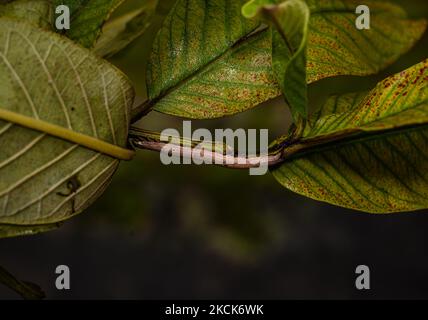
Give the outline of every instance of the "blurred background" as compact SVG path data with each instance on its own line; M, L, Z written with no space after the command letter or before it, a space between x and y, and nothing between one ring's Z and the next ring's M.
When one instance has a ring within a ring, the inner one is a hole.
M0 264L20 279L31 281L40 285L50 299L92 298L143 299L330 299L428 298L428 212L376 216L335 207L298 196L281 187L270 174L261 177L249 176L248 171L236 171L210 166L165 166L160 163L158 154L142 150L134 161L122 163L106 193L86 212L74 218L55 231L31 237L0 240ZM312 107L322 103L329 94L368 89L386 76L409 67L427 57L428 39L428 33L413 51L406 55L382 74L365 78L350 77L325 80L310 86L310 99ZM269 128L272 139L287 132L290 116L279 98L245 113L225 119L192 122L194 127L221 128ZM128 75L135 85L140 99L145 98L145 62L155 33L171 4L171 0L162 0L154 26L124 52L111 60ZM143 128L155 130L182 126L182 120L152 112L138 124ZM363 263L371 268L371 291L359 292L355 289L355 267ZM62 263L71 268L71 291L55 290L55 268ZM413 17L428 17L428 2L417 0L398 1ZM0 299L19 298L16 294L0 284ZM138 4L139 0L133 0L119 10L118 15Z

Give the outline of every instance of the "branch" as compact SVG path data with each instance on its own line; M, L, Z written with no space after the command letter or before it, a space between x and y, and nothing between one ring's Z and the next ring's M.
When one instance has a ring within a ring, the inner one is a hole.
M171 146L171 156L183 157L201 161L201 162L208 157L211 159L213 164L228 168L237 169L244 169L257 168L261 166L273 166L283 162L284 161L282 152L277 152L266 155L246 157L240 156L235 156L225 153L224 150L231 150L230 146L224 145L216 151L214 146L219 144L215 142L207 142L184 139L180 138L180 144L160 141L160 135L161 134L145 130L139 129L132 127L129 136L130 144L135 148L160 152L167 145ZM195 148L199 145L203 147L197 150L201 152L194 152Z

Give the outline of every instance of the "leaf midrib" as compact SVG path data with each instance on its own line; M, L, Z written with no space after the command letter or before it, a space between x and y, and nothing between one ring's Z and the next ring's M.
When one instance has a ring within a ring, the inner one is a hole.
M405 133L426 129L428 129L428 123L424 123L422 124L405 126L376 132L364 131L360 129L353 129L342 132L336 136L331 136L327 139L318 139L312 138L298 142L285 149L285 152L289 151L284 160L287 162L301 158L314 153L319 153L358 143L375 140Z

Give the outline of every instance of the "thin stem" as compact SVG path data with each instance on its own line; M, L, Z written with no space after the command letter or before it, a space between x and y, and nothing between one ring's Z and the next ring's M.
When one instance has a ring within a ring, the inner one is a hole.
M18 293L21 297L27 300L39 300L44 298L45 296L44 292L36 285L31 283L25 282L18 280L11 274L6 270L0 266L0 283L2 283L6 286Z
M206 158L210 159L213 164L227 168L238 169L244 169L257 168L261 166L274 166L283 162L282 151L265 155L245 157L228 154L223 150L231 150L231 147L217 142L206 142L182 139L180 138L180 143L166 142L160 141L160 134L135 128L132 128L129 137L131 145L136 148L160 152L168 145L170 154L172 156L187 158L192 159L196 162L203 162ZM201 146L202 143L202 148L195 149L197 146ZM222 147L217 148L218 144Z

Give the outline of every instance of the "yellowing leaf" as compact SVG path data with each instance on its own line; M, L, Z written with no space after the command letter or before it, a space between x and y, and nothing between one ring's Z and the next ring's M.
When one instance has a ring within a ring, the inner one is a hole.
M178 0L165 21L155 41L149 65L148 80L148 90L154 109L164 113L191 118L216 118L244 111L281 94L278 84L272 72L271 39L271 28L261 27L258 22L245 19L241 14L241 5L246 1L194 0ZM372 9L371 20L372 29L361 31L356 29L355 25L357 1L322 1L307 1L311 11L308 39L307 81L310 83L326 77L341 75L367 75L375 73L392 63L401 55L409 50L425 31L426 25L425 20L410 20L400 7L384 2L369 0L364 3Z
M137 10L135 10L106 23L103 28L101 36L97 41L94 47L94 52L100 56L105 57L110 57L114 55L125 48L144 33L151 24L155 11L155 7L156 1L154 1Z
M27 22L46 29L51 29L52 4L50 0L14 0L14 1L5 3L0 5L0 17L6 17L24 20Z
M117 69L71 41L58 35L12 19L0 18L0 119L0 178L0 236L36 232L79 213L90 205L106 188L120 160L72 142L75 136L93 139L102 144L125 148L127 143L128 119L134 93L128 81ZM57 137L55 130L64 129L69 136ZM7 119L30 120L25 126ZM55 131L43 129L50 125L54 127ZM42 124L36 131L33 125Z
M428 59L418 65L391 77L380 83L375 89L365 96L361 94L353 94L331 98L312 121L312 128L306 131L302 140L285 151L287 161L273 171L274 176L282 185L300 194L337 205L367 212L384 213L418 210L428 208Z
M328 77L343 75L353 75L362 76L376 73L395 61L401 55L407 52L426 30L427 20L413 20L408 18L406 12L400 7L387 1L369 0L364 2L371 10L371 22L369 30L358 30L355 25L356 18L355 9L362 4L360 0L306 0L311 10L311 16L308 51L308 81L313 82Z

